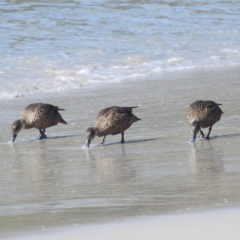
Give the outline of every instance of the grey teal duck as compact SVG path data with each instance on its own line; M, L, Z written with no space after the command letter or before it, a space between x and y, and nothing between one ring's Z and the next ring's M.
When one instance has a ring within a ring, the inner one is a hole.
M190 105L187 110L187 121L191 126L192 135L190 139L191 142L195 142L196 136L199 131L203 138L205 137L205 139L209 140L209 136L211 132L212 128L213 125L220 120L221 116L223 113L219 106L219 105L223 105L217 103L213 101L208 100L206 101L198 100ZM206 128L209 127L209 130L206 138L201 128Z
M20 119L15 121L12 125L12 134L13 132L12 141L14 142L17 136L17 135L21 130L22 129L26 129L35 128L39 129L40 134L40 138L38 139L43 139L48 138L46 137L45 132L46 128L56 125L59 123L67 124L67 123L62 117L58 111L62 110L63 112L64 110L65 109L61 109L57 106L54 106L50 104L39 103L35 103L27 106L22 113Z
M96 116L94 127L88 128L86 131L86 146L90 147L89 146L91 142L96 135L99 137L103 137L102 145L103 144L105 143L105 139L107 135L115 135L121 133L122 137L121 139L121 143L124 143L124 131L130 127L133 123L139 120L141 120L132 113L132 108L136 108L136 106L134 107L121 107L113 106L104 109L100 111L97 117Z

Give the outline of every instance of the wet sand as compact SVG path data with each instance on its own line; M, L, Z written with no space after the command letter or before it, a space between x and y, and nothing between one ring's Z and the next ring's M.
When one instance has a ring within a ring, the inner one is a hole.
M136 219L130 219L113 223L82 226L77 226L65 229L60 229L56 230L51 233L44 233L39 236L31 235L26 239L37 240L43 239L46 240L51 240L55 239L57 240L70 239L72 240L81 238L85 240L102 239L127 240L131 240L135 239L140 240L144 240L148 239L155 240L163 239L170 240L183 240L188 239L203 240L227 240L225 239L238 240L240 237L239 221L240 219L240 209L236 209L232 210L209 211L201 213L173 215L166 215L159 217L144 217ZM27 238L23 237L18 240L24 240Z
M188 214L194 219L196 212L218 210L240 207L239 181L240 177L240 151L239 147L240 129L240 96L239 83L240 71L235 67L225 69L201 69L188 71L168 72L148 80L144 79L118 83L85 87L75 91L33 96L0 101L1 134L0 139L0 152L1 156L0 169L1 182L0 203L0 237L7 239L11 237L26 237L30 234L51 234L59 239L54 229L62 227L83 226L87 227L91 224L108 223L119 221L133 217L137 219L143 216L154 216ZM100 146L101 139L95 137L90 148L85 149L85 130L92 125L99 110L111 105L126 106L140 106L133 112L142 119L125 132L126 144L120 144L120 135L107 137L105 146ZM18 136L14 145L6 143L11 139L10 124L18 118L23 108L32 102L47 102L66 109L61 115L68 122L68 126L60 124L46 130L48 140L37 141L38 133L36 129L22 130ZM213 127L210 141L198 140L193 144L189 144L190 128L186 122L186 109L189 104L198 99L210 99L222 104L223 115L221 121ZM230 221L226 221L226 228L230 227Z

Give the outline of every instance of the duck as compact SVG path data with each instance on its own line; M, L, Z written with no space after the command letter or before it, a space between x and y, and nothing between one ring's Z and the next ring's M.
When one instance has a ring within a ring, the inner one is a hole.
M204 100L199 100L194 102L188 107L187 112L187 121L190 125L192 134L190 140L192 142L194 142L199 131L200 131L201 136L207 140L211 139L209 138L212 128L212 126L220 120L223 113L223 112L219 106L223 105L210 100L202 101ZM207 128L209 127L208 133L206 137L201 128Z
M112 106L101 110L98 114L95 120L94 127L91 127L86 130L86 146L89 147L91 142L97 134L98 137L103 137L103 140L101 144L104 144L107 135L115 135L121 133L121 143L124 143L124 131L128 129L133 123L138 121L142 119L137 117L132 113L132 109L137 107L138 106L130 107L124 107Z
M45 134L46 128L53 126L59 124L57 123L67 124L67 123L62 117L59 112L60 111L65 111L64 109L60 109L58 106L54 106L50 104L42 103L35 103L28 105L23 111L19 120L17 120L13 123L11 127L12 131L12 142L14 142L18 134L21 130L22 129L26 129L35 128L39 130L40 134L39 140L40 139L46 139L47 137Z

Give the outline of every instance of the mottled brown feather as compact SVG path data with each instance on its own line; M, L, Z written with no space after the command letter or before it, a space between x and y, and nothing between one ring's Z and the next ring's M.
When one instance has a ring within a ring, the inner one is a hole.
M187 122L191 125L193 121L197 120L200 124L200 128L205 128L213 126L213 125L221 119L221 116L223 113L219 106L220 104L217 103L213 101L208 100L206 101L198 100L190 105L187 110Z
M35 103L27 106L22 113L20 119L25 121L24 122L23 128L26 129L30 128L45 129L52 126L59 124L57 123L62 123L67 124L58 111L61 110L56 106L54 106L50 104L39 103Z
M101 110L96 118L95 123L96 134L98 137L110 135L115 135L123 132L131 126L132 124L140 119L135 116L132 112L132 108L135 108L133 107L122 107L112 106Z

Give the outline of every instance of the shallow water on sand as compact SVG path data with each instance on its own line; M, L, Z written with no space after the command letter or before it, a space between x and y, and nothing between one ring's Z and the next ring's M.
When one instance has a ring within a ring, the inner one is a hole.
M0 102L0 117L2 121L0 141L0 152L1 156L0 169L1 190L0 195L0 236L20 235L32 231L47 230L53 227L107 221L133 216L171 214L211 209L240 207L239 181L240 159L239 140L240 136L239 113L239 71L235 68L227 70L202 70L191 72L166 73L158 78L141 81L127 82L99 87L85 87L76 92L70 92L53 96L43 95ZM120 144L120 135L107 137L105 146L100 146L101 139L95 137L90 148L84 147L85 139L84 133L86 128L92 126L98 111L110 105L129 106L140 106L133 111L142 120L134 124L125 134L126 144ZM34 129L21 131L14 144L6 143L11 139L10 124L19 117L22 110L27 104L40 101L54 104L67 110L61 113L68 125L60 125L47 129L48 140L37 141L38 131ZM189 143L190 131L185 119L186 107L196 99L211 99L222 104L223 115L221 121L213 127L210 141L199 140L192 144Z

